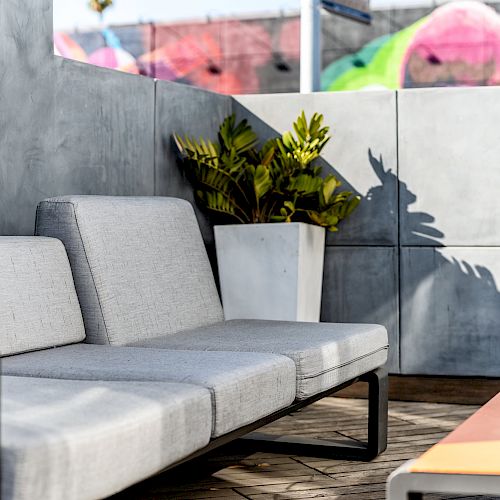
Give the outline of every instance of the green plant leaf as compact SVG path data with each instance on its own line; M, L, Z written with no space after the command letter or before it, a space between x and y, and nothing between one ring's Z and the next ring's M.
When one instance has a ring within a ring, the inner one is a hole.
M219 140L225 151L234 151L239 155L255 147L257 141L257 137L246 120L242 120L240 123L236 124L236 117L234 113L225 119L221 125L219 131Z
M269 169L264 165L258 165L255 171L254 177L253 181L255 194L257 201L261 199L272 187L272 180L270 176Z
M332 173L322 178L322 168L314 163L330 139L328 127L323 125L323 114L314 113L309 122L303 110L292 125L293 130L267 140L259 150L257 146L257 137L247 120L237 121L234 114L227 116L220 125L216 142L204 137L197 139L174 134L175 145L180 154L187 177L193 185L197 199L207 210L218 214L230 220L244 223L257 222L308 222L322 226L331 231L337 231L339 223L351 214L360 203L360 198L349 191L336 192L341 183Z
M330 174L324 179L322 189L323 201L324 205L328 205L335 190L339 185L340 187L340 183L334 176Z
M300 195L310 195L316 193L321 187L323 183L322 178L312 176L308 174L302 174L302 173L297 176L290 179L289 190L297 193Z
M206 205L209 210L231 216L236 219L242 223L247 222L239 214L232 200L232 199L225 197L223 193L219 192L211 191L204 191L198 190L197 194L200 199L205 202Z
M269 166L271 163L273 159L275 152L275 148L276 147L272 146L264 153L261 160L261 164L265 166Z

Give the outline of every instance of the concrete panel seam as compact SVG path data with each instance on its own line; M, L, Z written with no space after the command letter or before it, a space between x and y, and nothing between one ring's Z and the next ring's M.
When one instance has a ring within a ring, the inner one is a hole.
M157 90L158 79L155 78L153 81L153 192L156 197L157 193L157 155L156 151L157 145Z
M453 244L448 244L430 245L406 244L402 244L399 248L432 248L437 250L441 249L450 248L469 248L492 249L496 249L500 248L500 245L471 245L463 244L465 245Z
M401 258L401 254L400 250L401 246L401 209L400 196L399 147L399 95L397 89L395 92L395 123L396 145L396 166L397 188L396 198L397 200L397 211L396 215L397 219L396 223L397 225L397 243L398 247L397 252L397 298L398 304L397 308L398 320L398 334L399 338L398 347L398 369L400 374L402 372L401 355L401 329L402 325L401 318Z
M366 244L362 243L356 244L347 244L343 243L339 244L332 243L328 243L327 242L326 247L331 248L360 248L358 247L367 248L398 248L398 244Z

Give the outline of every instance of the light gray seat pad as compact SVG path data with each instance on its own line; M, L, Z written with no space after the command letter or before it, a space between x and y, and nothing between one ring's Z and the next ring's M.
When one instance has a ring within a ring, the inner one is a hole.
M295 365L288 357L264 353L191 351L156 349L146 349L85 344L77 344L52 349L2 358L1 368L2 374L66 379L160 381L183 382L202 386L210 390L212 397L213 413L212 436L216 437L248 424L291 404L295 398Z
M265 352L279 354L289 357L295 362L297 374L297 399L303 399L334 387L385 364L387 360L388 342L386 329L380 325L360 324L309 323L254 320L231 320L212 325L161 337L137 342L133 345L155 348L208 350L212 351L223 350Z
M207 445L210 439L211 407L209 390L186 384L148 382L103 382L29 378L3 376L2 381L1 406L1 472L2 478L1 499L30 500L39 499L62 500L93 499L107 497L139 481L188 456L195 451Z

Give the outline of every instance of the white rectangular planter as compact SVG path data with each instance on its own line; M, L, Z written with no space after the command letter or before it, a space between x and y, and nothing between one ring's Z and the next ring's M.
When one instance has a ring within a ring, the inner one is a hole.
M259 319L319 322L320 315L325 239L325 228L303 223L269 223L265 224L225 225L215 227L215 235L218 265L225 319Z

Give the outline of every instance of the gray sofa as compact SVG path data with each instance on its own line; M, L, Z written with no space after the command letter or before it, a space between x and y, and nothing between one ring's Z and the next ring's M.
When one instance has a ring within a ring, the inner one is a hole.
M112 494L144 478L235 439L360 379L369 382L369 411L368 442L338 445L325 441L275 440L259 435L259 446L369 460L385 449L387 418L387 332L379 325L319 324L242 320L225 321L201 234L191 205L181 199L75 196L43 200L37 210L36 237L0 238L0 319L4 329L0 341L2 360L2 498L99 498ZM100 459L89 468L87 458L97 452Z

